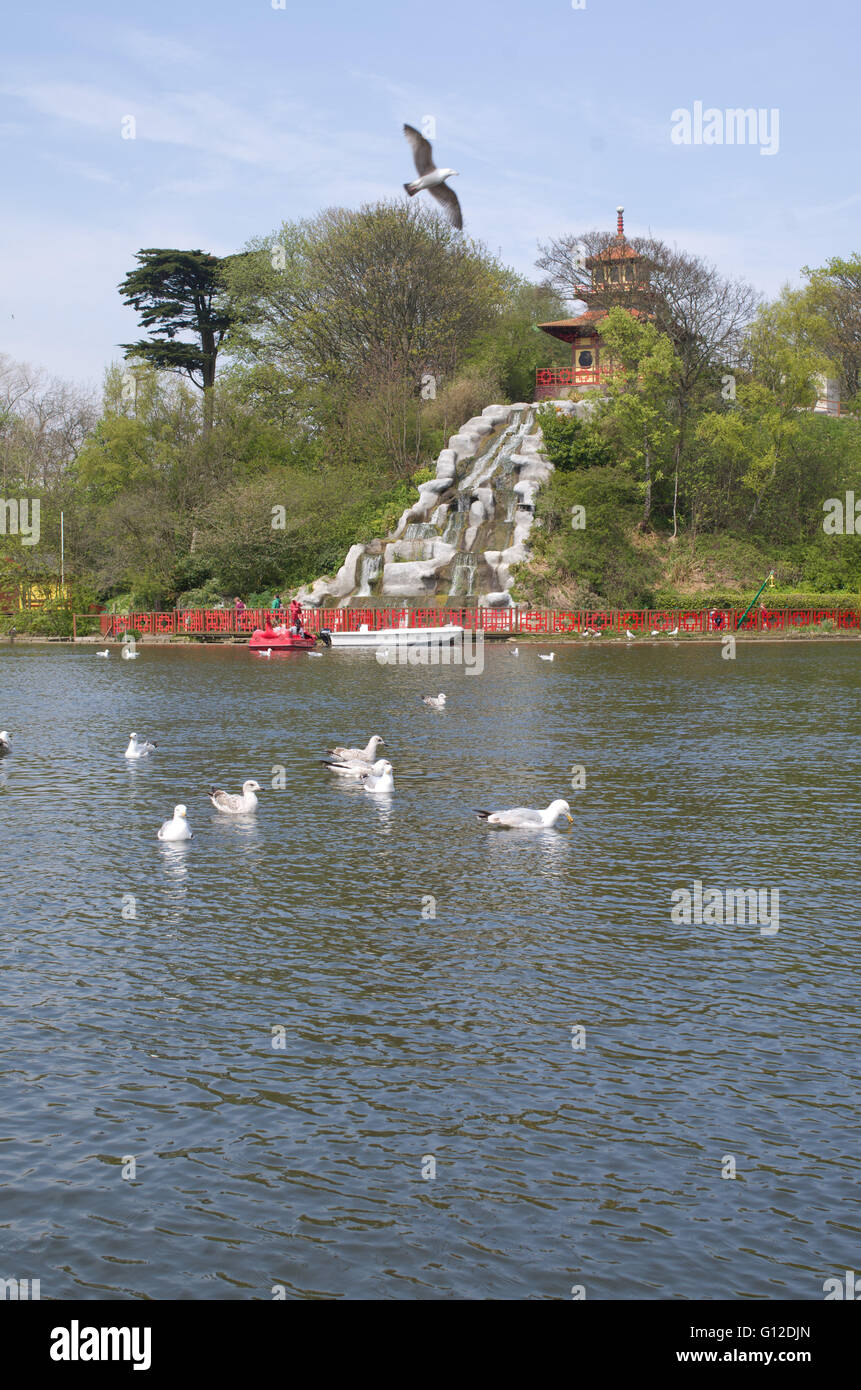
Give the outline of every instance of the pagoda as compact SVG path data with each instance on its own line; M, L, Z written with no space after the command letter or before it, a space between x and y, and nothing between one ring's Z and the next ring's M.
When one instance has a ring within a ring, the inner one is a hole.
M539 324L539 330L572 345L572 364L570 368L539 368L536 373L535 400L558 397L562 388L599 386L613 370L600 336L600 325L609 312L607 308L595 308L571 318ZM605 249L585 261L585 267L591 274L591 287L584 286L581 292L584 299L594 294L616 303L623 302L626 294L644 290L643 257L628 242L624 234L623 206L617 209L617 232ZM639 310L632 308L629 312L637 315Z

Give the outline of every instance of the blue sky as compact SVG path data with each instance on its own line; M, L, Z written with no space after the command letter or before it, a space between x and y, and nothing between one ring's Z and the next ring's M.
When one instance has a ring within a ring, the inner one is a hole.
M4 203L0 229L0 353L96 385L121 342L137 337L135 316L121 305L116 286L141 246L201 247L223 255L288 219L401 193L413 167L400 125L435 117L437 160L456 168L466 230L524 273L532 271L538 240L567 231L614 226L616 204L624 203L629 234L651 232L701 254L771 294L808 264L860 249L861 173L858 151L858 59L861 22L845 0L802 5L798 0L728 0L702 7L689 0L589 0L577 11L568 0L288 0L283 11L267 0L148 0L144 6L80 0L75 8L49 0L31 8L6 7L0 97ZM700 101L707 107L779 109L779 153L763 156L757 146L678 146L670 140L672 112ZM136 139L122 139L122 120L134 115Z

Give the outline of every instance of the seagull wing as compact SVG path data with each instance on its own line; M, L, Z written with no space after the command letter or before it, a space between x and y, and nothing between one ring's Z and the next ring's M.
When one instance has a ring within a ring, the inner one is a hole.
M220 811L231 814L243 813L245 807L244 796L228 793L220 789L212 788L210 795L211 803Z
M530 808L518 807L494 813L489 819L490 823L512 828L535 826L544 824L541 812Z
M434 170L435 166L433 161L432 148L428 140L422 136L420 132L406 123L402 129L412 149L416 169L420 177Z
M461 207L456 193L445 183L440 183L429 188L428 190L436 200L440 202L445 208L450 222L457 229L462 229L463 225Z

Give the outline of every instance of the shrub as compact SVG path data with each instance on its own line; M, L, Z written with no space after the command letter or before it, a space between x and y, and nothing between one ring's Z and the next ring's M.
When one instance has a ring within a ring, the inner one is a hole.
M614 462L613 451L592 426L575 417L556 412L552 407L545 407L537 413L536 421L543 433L545 453L556 468L564 471L581 470L596 467L610 467Z

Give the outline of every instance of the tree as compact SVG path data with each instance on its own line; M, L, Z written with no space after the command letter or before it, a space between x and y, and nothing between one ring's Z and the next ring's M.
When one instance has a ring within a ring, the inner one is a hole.
M821 317L826 327L823 345L829 356L839 368L842 399L853 400L861 389L861 255L856 253L847 259L830 258L824 267L817 269L803 268L803 273L808 277L807 298L809 304Z
M132 344L122 344L128 357L137 357L162 370L185 374L204 394L204 432L210 431L212 417L212 398L218 353L230 325L230 314L218 300L221 273L226 260L200 250L187 251L156 249L144 249L137 253L138 267L128 273L118 288L125 302L139 314L142 327L151 331L152 337ZM196 342L176 341L180 333L192 333Z
M677 535L680 468L687 437L693 397L705 373L717 364L733 365L760 298L755 290L744 281L723 278L708 262L654 238L627 238L628 245L643 259L634 265L633 280L600 281L592 288L586 261L618 244L617 238L595 231L560 238L541 248L538 266L548 272L548 285L577 299L588 298L590 309L609 309L622 306L648 319L670 339L676 354L675 407L677 426L674 449L673 535Z
M295 402L297 419L331 430L333 446L353 458L356 449L368 446L367 420L377 416L379 452L393 470L403 474L416 466L423 403L433 400L441 382L451 379L475 335L492 322L505 304L509 274L483 249L424 208L398 202L367 205L357 211L333 208L308 221L284 224L279 232L251 243L245 256L228 266L226 278L235 325L231 332L231 349L245 363L275 366L287 380Z
M609 399L599 414L601 424L610 439L616 443L626 464L641 475L644 501L642 528L650 525L653 484L661 479L677 439L678 427L672 420L672 399L680 371L679 361L667 336L658 332L654 325L633 317L622 308L613 308L602 325L602 336L615 368L608 387Z

